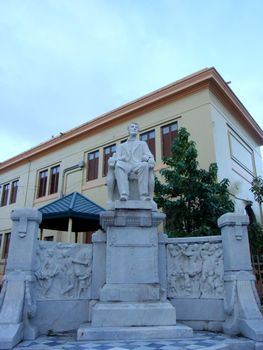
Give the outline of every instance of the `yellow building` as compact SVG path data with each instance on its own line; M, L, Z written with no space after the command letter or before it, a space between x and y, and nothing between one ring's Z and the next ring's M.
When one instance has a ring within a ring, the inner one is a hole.
M253 176L262 174L262 164L260 147L263 143L263 132L224 80L214 68L208 68L193 74L118 108L35 147L0 164L1 205L0 210L0 263L4 264L7 251L11 228L10 212L15 208L28 207L40 207L74 191L82 193L100 206L105 207L106 199L105 177L107 170L107 159L114 152L116 145L127 138L127 125L131 120L140 124L140 137L148 143L156 159L156 172L162 168L162 155L169 153L172 140L179 127L186 127L197 146L200 166L207 169L211 162L217 162L219 170L219 180L225 177L230 180L232 193L235 199L235 210L243 213L245 207L250 201L254 202L250 187ZM43 237L47 239L65 240L67 236L62 232L46 231ZM253 202L253 209L258 219L262 220L259 205ZM79 241L85 241L85 233L79 236Z

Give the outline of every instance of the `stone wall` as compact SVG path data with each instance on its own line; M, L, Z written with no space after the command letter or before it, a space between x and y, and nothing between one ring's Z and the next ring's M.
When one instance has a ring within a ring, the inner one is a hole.
M101 265L102 260L93 261L93 245L70 244L39 241L36 252L35 289L35 296L38 303L36 316L32 321L44 332L49 330L58 331L70 329L79 322L89 321L89 305L91 300L98 299L99 289L105 282L100 273L106 268ZM164 243L165 247L165 255L161 258L166 260L160 263L167 266L167 270L160 272L167 275L162 277L166 282L165 288L167 296L176 307L178 321L190 323L196 329L222 329L221 323L224 319L223 305L224 293L224 277L222 241L221 236L215 237L176 238L170 239L165 237ZM96 239L94 239L95 249L95 254L98 249L105 252L106 236L98 248ZM64 317L57 318L57 313L51 310L61 309ZM106 235L100 231L95 234L95 238ZM73 308L77 309L74 317L70 316ZM71 319L67 327L65 323L65 319ZM45 324L41 323L44 318L46 320Z
M186 323L195 329L199 329L222 330L222 322L225 320L223 304L224 294L224 276L223 255L222 240L221 236L210 236L208 237L195 237L166 239L167 282L167 296L176 308L178 321Z

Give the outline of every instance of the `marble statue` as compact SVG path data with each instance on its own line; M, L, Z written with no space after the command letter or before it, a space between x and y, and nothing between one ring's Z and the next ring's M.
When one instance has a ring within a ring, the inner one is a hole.
M107 178L107 183L109 203L113 202L115 186L117 187L120 201L126 201L130 199L131 192L129 186L130 181L134 179L138 181L138 190L139 196L138 200L152 200L154 188L154 178L153 171L155 164L154 158L146 142L137 139L137 135L139 131L139 125L133 121L128 127L129 137L127 141L117 146L116 153L110 158L108 163L109 167Z

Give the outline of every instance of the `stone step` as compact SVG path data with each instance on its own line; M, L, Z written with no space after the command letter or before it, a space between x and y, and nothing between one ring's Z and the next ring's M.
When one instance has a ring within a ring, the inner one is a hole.
M184 325L178 324L175 326L158 326L136 327L94 327L89 324L84 324L80 326L77 332L77 340L81 341L88 340L109 340L139 340L162 339L169 339L184 338L188 338L193 336L193 330L189 327Z
M172 326L176 325L176 310L169 301L162 302L157 302L99 302L93 307L92 314L92 326L97 327L122 327L145 326Z

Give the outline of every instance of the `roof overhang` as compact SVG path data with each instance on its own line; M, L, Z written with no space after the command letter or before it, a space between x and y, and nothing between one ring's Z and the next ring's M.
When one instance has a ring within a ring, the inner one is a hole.
M235 116L242 124L246 126L247 131L253 136L259 145L263 145L263 131L253 118L228 85L214 67L204 69L146 95L98 117L67 132L61 135L51 139L37 146L10 159L0 163L0 171L13 167L38 157L52 150L52 148L62 147L75 141L86 137L90 134L106 128L114 123L118 123L120 118L123 120L127 120L148 110L156 109L157 107L176 100L206 88L210 89L216 96Z

